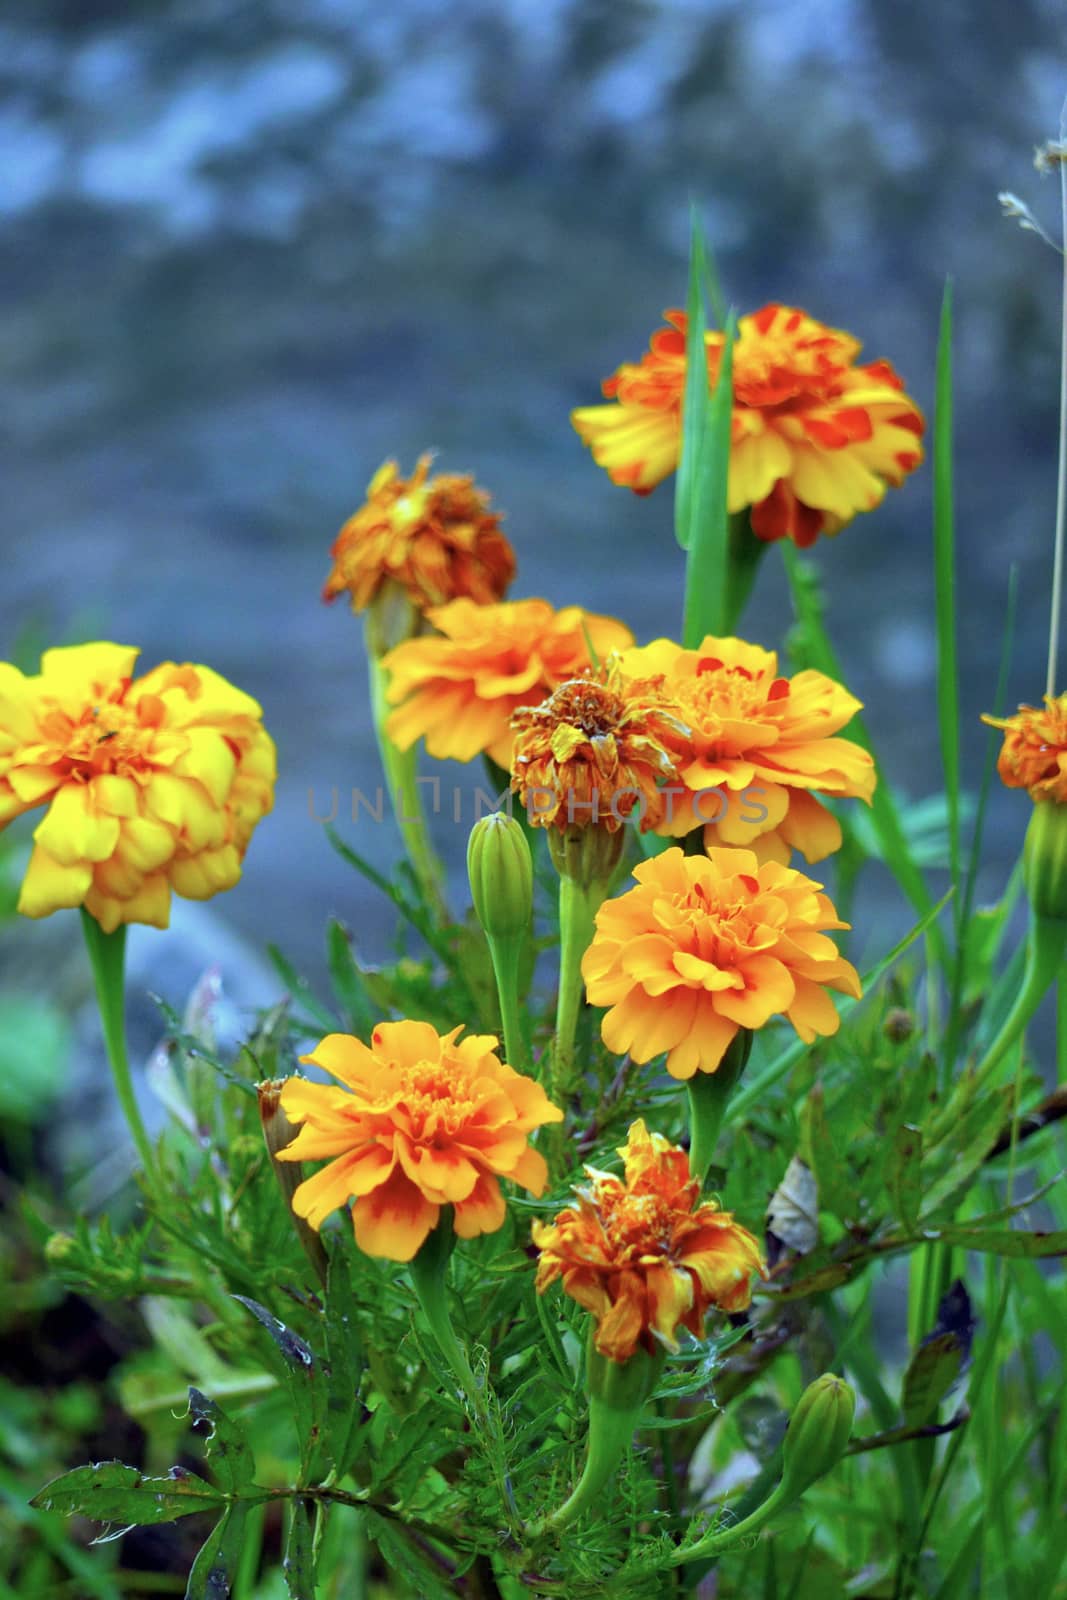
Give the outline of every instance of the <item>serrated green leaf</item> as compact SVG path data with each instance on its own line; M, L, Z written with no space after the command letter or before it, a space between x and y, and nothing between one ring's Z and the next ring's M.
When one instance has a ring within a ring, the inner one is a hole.
M894 1207L894 1212L906 1229L913 1230L918 1218L922 1199L922 1179L923 1134L921 1128L910 1124L904 1124L896 1130L886 1161L885 1182Z
M282 1358L281 1367L293 1408L293 1420L300 1454L302 1482L318 1477L325 1444L325 1425L327 1410L327 1397L324 1364L307 1343L259 1303L245 1296L235 1295L235 1299L249 1310L265 1329Z
M243 1546L244 1528L248 1508L246 1504L236 1503L229 1506L199 1552L190 1573L184 1600L229 1600L237 1571Z
M184 1469L174 1468L167 1477L148 1478L135 1468L116 1461L110 1461L76 1468L52 1480L31 1499L30 1506L68 1516L80 1515L96 1521L145 1526L168 1522L192 1514L218 1508L223 1503L224 1495L207 1481Z
M237 1495L253 1483L255 1472L254 1456L240 1428L215 1402L195 1387L189 1387L189 1405L193 1428L204 1428L206 1458L227 1495Z
M342 1250L335 1250L331 1257L326 1292L326 1358L329 1369L326 1379L326 1431L331 1460L338 1477L342 1478L348 1470L363 1421L363 1404L359 1393L363 1375L363 1357L356 1331L355 1319L349 1314L353 1303L351 1277L347 1258Z
M978 1175L1009 1116L1014 1092L1011 1085L975 1094L972 1080L964 1080L946 1106L937 1126L945 1131L924 1162L922 1213L924 1220L933 1218L941 1210L953 1208Z
M969 1362L975 1323L970 1298L962 1281L958 1279L940 1301L935 1328L921 1343L913 1355L904 1376L902 1387L902 1413L908 1426L922 1426L935 1419L939 1405L959 1378Z
M311 1370L316 1364L314 1353L304 1340L257 1301L243 1295L234 1295L234 1299L246 1307L267 1331L276 1346L291 1367L298 1369Z
M315 1565L313 1547L313 1529L311 1515L312 1501L296 1495L291 1504L287 1537L282 1566L290 1600L315 1600Z
M856 1189L834 1137L826 1112L825 1093L821 1083L816 1083L809 1093L801 1113L801 1143L814 1176L819 1207L844 1221L856 1213Z
M387 1567L407 1580L420 1600L453 1600L454 1590L443 1581L438 1571L405 1536L401 1526L368 1509L364 1514L368 1533L378 1546Z

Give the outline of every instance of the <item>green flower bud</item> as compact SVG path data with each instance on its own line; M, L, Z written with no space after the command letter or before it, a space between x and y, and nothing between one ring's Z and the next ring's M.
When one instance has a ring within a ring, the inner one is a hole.
M44 1247L44 1256L47 1263L53 1266L57 1266L69 1261L71 1257L77 1255L79 1248L74 1238L68 1234L59 1232L50 1236Z
M1027 895L1035 916L1067 921L1067 806L1050 799L1035 802L1025 838L1023 854L1023 875Z
M531 853L521 825L502 811L480 818L471 831L468 845L467 864L473 903L479 921L489 940L523 938L529 932L533 902L533 873Z
M655 1388L666 1359L665 1350L650 1354L640 1347L625 1361L612 1360L596 1350L592 1331L590 1331L587 1355L587 1380L590 1397L605 1409L625 1413L638 1412Z
M813 1483L831 1470L842 1457L850 1440L855 1410L854 1390L842 1379L832 1374L824 1374L807 1387L791 1416L783 1444L783 1473L781 1487L784 1499L798 1499Z
M553 826L547 829L550 854L560 876L570 879L584 891L596 888L602 900L622 855L626 839L626 830L620 826L613 831L602 825L590 824L559 829Z

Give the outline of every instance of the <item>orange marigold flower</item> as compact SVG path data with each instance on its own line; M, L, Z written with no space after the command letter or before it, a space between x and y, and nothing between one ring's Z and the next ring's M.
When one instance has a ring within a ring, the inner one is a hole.
M817 861L841 847L841 826L815 795L819 793L870 800L877 780L873 759L859 744L834 736L860 708L860 702L836 682L816 670L805 670L790 678L779 676L777 654L739 639L706 637L699 648L688 650L666 639L621 653L623 671L660 675L692 732L688 756L679 763L682 792L667 796L665 814L656 831L678 838L705 824L705 844L751 847L760 859L788 862L792 849L799 849L809 862Z
M728 502L731 513L750 506L752 531L767 542L788 536L800 547L810 546L820 533L834 534L855 516L880 504L888 485L899 486L922 459L923 417L888 362L854 365L862 345L847 333L826 326L797 309L772 303L740 319L733 363L734 392ZM645 494L677 468L680 452L687 316L674 309L664 313L669 326L656 332L642 360L622 365L601 387L612 404L580 408L572 413L573 426L613 481ZM725 336L710 330L706 335L709 382L715 388Z
M998 760L998 772L1006 787L1026 788L1034 802L1050 800L1062 804L1067 802L1067 694L1056 697L1046 695L1044 707L1020 706L1016 714L1006 718L983 715L982 721L1004 732L1005 738Z
M533 1239L541 1254L535 1283L539 1293L560 1278L564 1291L596 1317L595 1348L604 1356L619 1363L628 1360L640 1345L651 1354L661 1347L676 1351L680 1326L700 1339L709 1307L735 1314L750 1305L752 1275L766 1271L755 1237L711 1201L700 1203L700 1185L690 1172L687 1154L638 1121L630 1127L627 1144L618 1151L624 1161L624 1178L585 1168L591 1184L576 1191L576 1204L561 1211L551 1224L533 1223Z
M528 599L481 606L462 599L428 611L428 618L443 637L423 637L401 643L382 659L390 675L389 702L398 707L387 719L387 734L402 751L424 736L428 752L435 758L468 761L485 752L504 769L510 766L513 738L509 720L518 707L539 704L558 684L592 666L586 634L599 658L632 643L634 637L621 622L571 606L557 612L545 599Z
M512 784L534 824L562 829L594 823L614 833L637 807L645 830L663 815L660 787L677 779L677 759L686 748L689 731L675 702L664 692L662 677L635 679L623 673L615 656L607 664L565 681L540 705L521 708L511 717L516 740L512 756Z
M836 1033L840 1020L826 988L860 997L859 975L823 930L846 928L818 883L776 862L759 862L752 851L713 848L707 856L687 856L674 847L635 868L636 888L603 904L596 916L596 934L583 959L582 970L590 1003L609 1007L601 1028L608 1050L644 1063L666 1051L668 1073L681 1079L716 1070L739 1029L757 1030L777 1014L784 1014L805 1042Z
M460 1026L443 1037L421 1020L378 1024L369 1048L354 1036L329 1034L305 1060L327 1070L344 1088L290 1077L282 1090L281 1107L288 1119L305 1126L277 1159L297 1161L330 1157L329 1164L299 1186L293 1197L293 1211L317 1230L329 1214L354 1198L353 1219L356 1243L368 1255L409 1262L440 1219L442 1205L453 1206L455 1234L466 1239L501 1228L506 1213L498 1178L505 1177L540 1196L548 1179L545 1159L527 1143L532 1129L563 1118L538 1084L499 1061L496 1037L473 1035L459 1042Z
M368 487L366 503L344 524L332 548L333 566L322 593L327 602L347 591L354 611L365 610L387 579L399 584L419 611L464 596L483 604L500 600L515 574L515 559L512 547L500 529L500 516L490 510L489 496L468 476L445 474L428 477L433 455L423 454L409 480L400 477L396 461L387 461L379 468Z
M131 921L167 927L172 893L203 900L234 885L240 877L242 859L256 824L271 810L276 767L274 744L263 727L260 705L206 666L164 663L138 679L132 676L139 650L107 642L45 651L39 676L25 676L10 664L0 664L0 828L32 807L45 806L17 908L29 917L43 917L58 909L84 906L107 933Z

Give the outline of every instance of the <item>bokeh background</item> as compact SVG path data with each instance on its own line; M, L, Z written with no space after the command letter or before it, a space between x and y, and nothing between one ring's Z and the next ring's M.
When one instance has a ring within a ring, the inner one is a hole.
M208 908L186 908L171 935L139 935L136 972L173 997L215 958L240 1005L264 999L273 982L259 952L269 936L314 980L323 976L325 918L341 916L372 961L390 947L392 915L335 857L309 811L309 795L377 784L358 621L319 602L330 542L382 458L438 450L442 469L473 471L504 510L521 569L515 591L619 614L644 638L678 629L683 565L672 538L670 487L642 501L608 484L569 429L569 408L596 399L600 377L642 350L661 310L684 297L689 201L699 204L728 295L743 311L778 297L859 335L869 358L888 356L929 409L939 300L946 274L956 280L959 599L968 782L976 787L984 748L977 716L992 700L1010 566L1019 568L1019 629L1009 699L1037 697L1043 686L1054 484L1060 262L1050 249L999 216L997 190L1018 190L1054 230L1057 188L1032 171L1031 148L1056 132L1067 79L1060 0L659 0L397 0L386 7L366 0L8 0L0 28L0 337L5 524L0 647L100 636L142 645L145 659L203 659L259 697L280 749L277 812L256 834L241 888ZM929 468L816 554L830 600L830 626L897 787L916 800L938 790ZM78 962L76 918L57 918L4 945L9 990L25 961ZM780 564L772 552L744 629L773 646L790 621ZM996 890L1021 841L1026 803L996 792L986 882ZM883 945L896 915L873 879L859 945ZM397 855L395 835L363 818L349 836L381 864ZM436 835L457 876L466 831L442 817ZM445 773L472 792L479 774Z

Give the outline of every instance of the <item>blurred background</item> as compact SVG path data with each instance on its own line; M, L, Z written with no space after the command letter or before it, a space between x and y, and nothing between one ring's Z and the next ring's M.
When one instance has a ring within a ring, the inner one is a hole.
M599 378L640 353L663 308L684 299L689 199L699 204L728 296L743 311L777 297L863 338L867 358L888 357L929 412L939 302L946 274L956 280L959 599L968 782L977 786L984 746L977 714L992 703L1010 565L1019 566L1019 627L1009 700L1039 697L1043 684L1054 488L1060 265L1053 251L999 216L997 190L1019 191L1055 232L1057 191L1031 168L1032 147L1056 133L1067 80L1059 0L895 0L645 0L453 0L399 0L388 7L350 0L8 0L0 30L0 333L5 549L0 615L1 652L100 636L142 645L146 666L166 657L208 662L260 699L281 754L276 813L256 833L241 887L208 907L182 907L172 935L137 934L134 981L178 998L215 959L238 1006L257 1004L279 989L261 954L269 936L315 981L323 975L326 916L342 917L371 961L390 948L393 913L335 859L308 805L377 785L358 620L319 601L331 541L381 460L436 449L442 470L473 471L504 511L521 570L514 591L618 614L645 640L679 627L683 562L673 540L670 486L642 501L611 485L579 445L567 412L598 397ZM896 785L916 801L938 790L929 468L815 554L830 601L830 628ZM75 918L53 918L5 944L5 993L29 962L86 978ZM765 646L781 643L790 615L779 560L771 554L744 629ZM996 892L1022 839L1027 803L997 790L986 883ZM883 906L873 877L856 950L884 946L901 908ZM396 836L363 816L348 837L381 864L397 855ZM438 818L437 839L460 884L465 825ZM481 772L446 773L473 794Z

